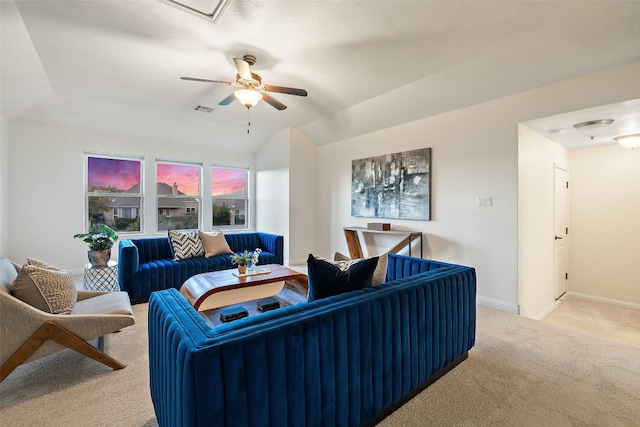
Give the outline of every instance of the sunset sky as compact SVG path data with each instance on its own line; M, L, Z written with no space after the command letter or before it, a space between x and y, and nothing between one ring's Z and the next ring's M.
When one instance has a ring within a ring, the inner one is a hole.
M171 186L177 182L179 191L187 195L199 195L199 167L197 166L157 163L157 182L161 183L165 183Z
M114 187L120 190L126 190L140 183L141 169L141 161L116 159L96 157L88 157L88 183L89 189L93 186ZM157 182L172 185L177 182L179 191L187 195L199 195L199 167L190 165L180 165L164 163L157 163ZM213 196L236 195L246 195L246 170L240 169L212 167L211 191Z
M88 185L90 189L93 186L115 187L120 190L125 190L140 182L141 170L141 161L102 158L96 157L88 157Z
M213 196L219 196L232 194L241 191L243 196L246 191L246 170L239 169L214 168L212 170L212 181L211 190Z

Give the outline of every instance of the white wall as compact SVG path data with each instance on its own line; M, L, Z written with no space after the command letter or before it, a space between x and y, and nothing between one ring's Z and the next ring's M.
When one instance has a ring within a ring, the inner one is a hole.
M9 256L8 247L8 231L9 227L8 212L9 174L9 161L8 154L9 138L8 131L9 123L5 116L0 114L0 256Z
M371 219L350 217L351 160L427 147L432 147L432 167L431 171L432 221L385 220L394 228L422 231L428 248L425 257L474 266L477 270L480 296L511 312L516 310L516 198L517 152L517 129L515 125L511 128L499 125L503 113L501 106L485 104L439 116L424 119L319 148L320 196L319 206L328 208L324 211L320 209L320 221L325 220L321 244L322 255L331 256L335 250L348 254L343 230L343 226L365 226ZM476 208L476 197L493 197L493 206L489 208Z
M554 173L555 165L568 171L569 165L569 152L552 141L522 125L519 125L518 150L519 161L518 176L518 298L521 314L528 317L542 318L554 308L553 282L554 252L553 244L554 222Z
M570 151L570 157L570 250L570 292L626 303L630 303L640 307L640 275L637 270L640 265L640 149L632 150L616 145Z
M512 312L517 311L518 267L517 257L518 245L518 123L536 118L632 99L640 97L640 62L630 65L547 86L530 91L345 140L319 148L318 249L327 257L337 250L345 253L347 248L342 228L349 225L362 225L371 220L350 217L351 160L424 147L432 147L432 222L390 220L394 227L423 231L428 243L427 257L470 265L477 269L479 301ZM476 208L476 197L493 197L493 208Z
M256 154L257 198L257 229L283 235L285 239L285 248L284 252L285 264L301 264L305 262L307 255L315 250L317 168L317 146L297 129L285 129L274 135Z
M317 199L317 146L310 140L296 129L292 129L290 135L290 178L289 186L290 190L289 209L289 240L290 244L289 263L294 264L305 264L309 253L316 251Z
M284 254L285 264L288 264L290 243L289 228L289 206L290 202L289 191L289 171L290 155L289 151L290 137L290 129L286 128L274 135L256 152L256 202L257 206L256 215L256 230L277 234L284 236Z
M121 155L143 156L145 160L144 181L145 194L144 205L144 235L153 235L156 229L155 172L155 159L159 158L203 163L203 183L210 183L210 167L212 163L240 167L254 167L254 155L210 150L206 147L186 144L177 145L160 141L144 140L21 122L10 122L9 137L9 154L11 166L9 173L11 188L8 199L9 227L8 256L20 264L28 257L34 257L77 273L81 271L86 261L87 245L71 236L84 231L84 151ZM202 189L203 199L203 215L211 215L211 199L210 184L205 184ZM117 259L117 250L112 250L112 258ZM254 192L249 196L254 199Z

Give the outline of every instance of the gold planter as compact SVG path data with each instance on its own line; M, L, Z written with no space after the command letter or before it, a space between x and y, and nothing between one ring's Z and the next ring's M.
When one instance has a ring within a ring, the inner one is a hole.
M238 273L241 274L246 274L247 268L247 266L245 265L239 265L238 268Z

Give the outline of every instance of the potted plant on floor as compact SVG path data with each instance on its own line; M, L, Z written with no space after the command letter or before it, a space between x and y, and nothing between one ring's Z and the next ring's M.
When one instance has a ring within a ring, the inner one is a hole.
M245 274L247 269L247 264L251 257L248 251L246 249L243 253L230 255L231 261L233 265L238 265L238 274Z
M77 234L72 237L81 239L89 245L88 258L92 266L100 268L106 266L111 256L111 249L114 243L118 240L118 236L115 231L105 224L93 224L86 233Z

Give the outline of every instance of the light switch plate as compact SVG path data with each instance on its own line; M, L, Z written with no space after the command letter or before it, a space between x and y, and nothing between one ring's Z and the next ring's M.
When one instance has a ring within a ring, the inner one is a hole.
M477 207L491 207L492 205L492 197L478 197L477 200Z

